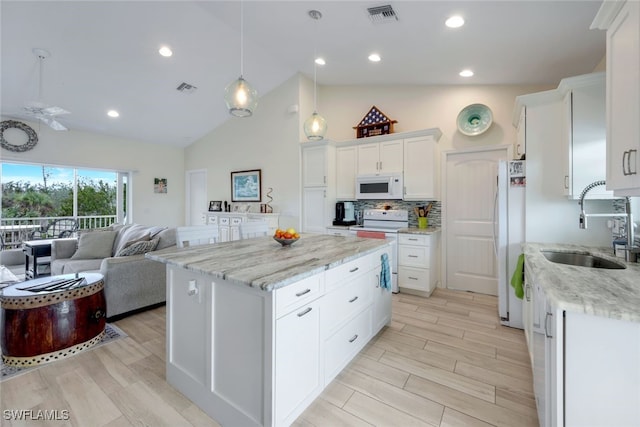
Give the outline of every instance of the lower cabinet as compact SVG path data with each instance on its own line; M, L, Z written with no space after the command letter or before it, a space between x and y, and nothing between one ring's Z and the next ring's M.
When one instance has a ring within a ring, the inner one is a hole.
M417 291L424 296L430 296L437 285L437 252L438 234L410 234L400 233L398 237L398 285L400 289Z
M381 255L392 250L387 247L270 292L236 284L223 279L189 271L176 266L167 265L167 381L222 425L273 426L290 426L332 380L391 318L391 291L380 287Z
M528 285L533 291L532 315L525 319L525 330L532 330L532 339L528 342L532 360L535 394L540 426L640 426L640 362L640 323L603 317L559 309L547 296L543 288L530 276Z

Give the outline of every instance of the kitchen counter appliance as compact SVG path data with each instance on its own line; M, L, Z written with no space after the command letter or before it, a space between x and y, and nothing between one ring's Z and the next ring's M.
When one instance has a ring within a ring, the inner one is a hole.
M356 225L355 210L353 202L346 201L344 202L337 202L335 208L335 218L332 225L341 225L345 226Z
M398 293L397 273L398 267L398 232L400 229L407 228L409 223L407 210L375 209L365 209L363 212L363 224L349 227L350 233L362 237L384 238L392 243L391 257L390 264L392 275L392 293Z

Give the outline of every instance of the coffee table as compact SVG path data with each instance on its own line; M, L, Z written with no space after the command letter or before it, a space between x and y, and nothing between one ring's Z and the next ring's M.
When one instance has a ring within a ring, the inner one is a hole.
M24 367L37 365L68 357L90 348L103 338L106 320L106 305L103 275L95 273L81 273L39 278L10 285L0 291L0 345L3 361L6 365Z

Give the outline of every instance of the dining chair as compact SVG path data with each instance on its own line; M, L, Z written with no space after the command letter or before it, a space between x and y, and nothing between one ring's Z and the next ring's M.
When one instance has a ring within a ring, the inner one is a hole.
M267 222L263 220L257 221L248 221L240 223L240 229L241 239L245 239L266 236L269 234L269 231Z
M199 225L197 226L181 226L176 228L176 243L178 248L191 247L200 245L218 243L218 227L209 225Z

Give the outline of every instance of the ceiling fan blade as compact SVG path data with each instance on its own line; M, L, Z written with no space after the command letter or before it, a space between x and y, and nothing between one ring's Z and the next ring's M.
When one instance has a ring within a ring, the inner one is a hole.
M65 131L69 129L67 128L59 122L52 118L46 116L40 115L36 117L50 127L55 130L60 131Z
M56 106L50 106L42 109L42 114L47 115L53 116L56 115L70 114L70 112L60 107Z

